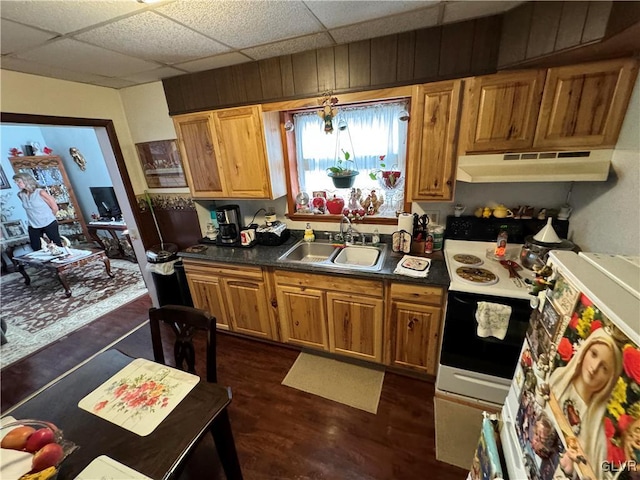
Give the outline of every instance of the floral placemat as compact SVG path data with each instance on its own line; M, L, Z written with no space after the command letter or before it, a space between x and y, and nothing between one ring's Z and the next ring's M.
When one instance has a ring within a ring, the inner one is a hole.
M106 420L141 436L149 435L187 395L200 380L198 376L144 359L136 359L77 403L79 407Z

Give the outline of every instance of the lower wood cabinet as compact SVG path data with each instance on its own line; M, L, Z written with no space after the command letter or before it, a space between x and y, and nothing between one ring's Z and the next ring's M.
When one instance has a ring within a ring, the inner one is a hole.
M326 324L325 291L290 285L280 285L277 292L279 317L282 341L304 347L317 348L328 351L329 345Z
M315 349L436 376L443 316L444 289L439 287L392 283L340 276L306 273L184 259L185 270L195 307L206 310L216 317L218 328L252 336L279 341L305 348Z
M385 364L406 368L436 376L438 361L443 313L443 305L444 292L442 288L404 284L392 284L389 289L387 315L387 331L385 347Z
M278 292L278 310L283 341L302 346L320 348L330 352L376 362L382 363L383 291L383 282L360 279L354 279L328 275L319 275L277 270L275 274L275 282Z
M271 307L268 281L265 277L261 268L257 267L238 266L185 259L184 264L185 270L195 307L206 310L216 317L217 327L244 334L270 339L278 339L275 326L275 313Z

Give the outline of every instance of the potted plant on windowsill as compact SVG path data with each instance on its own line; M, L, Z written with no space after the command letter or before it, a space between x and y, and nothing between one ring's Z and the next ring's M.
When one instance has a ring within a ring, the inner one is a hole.
M393 189L399 186L401 175L401 171L393 167L397 167L397 165L392 166L391 169L387 170L384 161L386 155L382 155L379 157L380 161L380 169L375 169L369 173L369 177L373 180L378 179L381 185L385 188L389 189Z
M329 167L327 175L332 178L335 188L351 188L355 182L355 178L359 173L354 161L352 160L349 152L342 150L345 159L338 158L335 166Z

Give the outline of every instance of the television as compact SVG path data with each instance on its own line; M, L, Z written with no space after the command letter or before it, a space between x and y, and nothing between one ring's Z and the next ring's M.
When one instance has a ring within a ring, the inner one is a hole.
M121 210L115 194L114 187L90 187L91 194L98 209L99 214L101 218L108 219L114 218L119 219L121 216Z

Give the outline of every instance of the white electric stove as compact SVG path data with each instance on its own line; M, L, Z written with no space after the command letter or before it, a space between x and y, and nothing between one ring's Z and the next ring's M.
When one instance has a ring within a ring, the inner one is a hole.
M528 300L532 298L525 280L535 278L535 273L525 268L518 262L522 244L508 244L505 254L504 259L516 262L519 268L517 271L522 278L520 281L509 278L509 272L494 255L496 242L488 242L457 240L446 240L444 246L445 259L450 279L449 290L501 297L524 299ZM473 269L479 270L476 281L468 279L473 277ZM490 272L493 276L486 274L485 270ZM466 276L465 272L471 274Z

